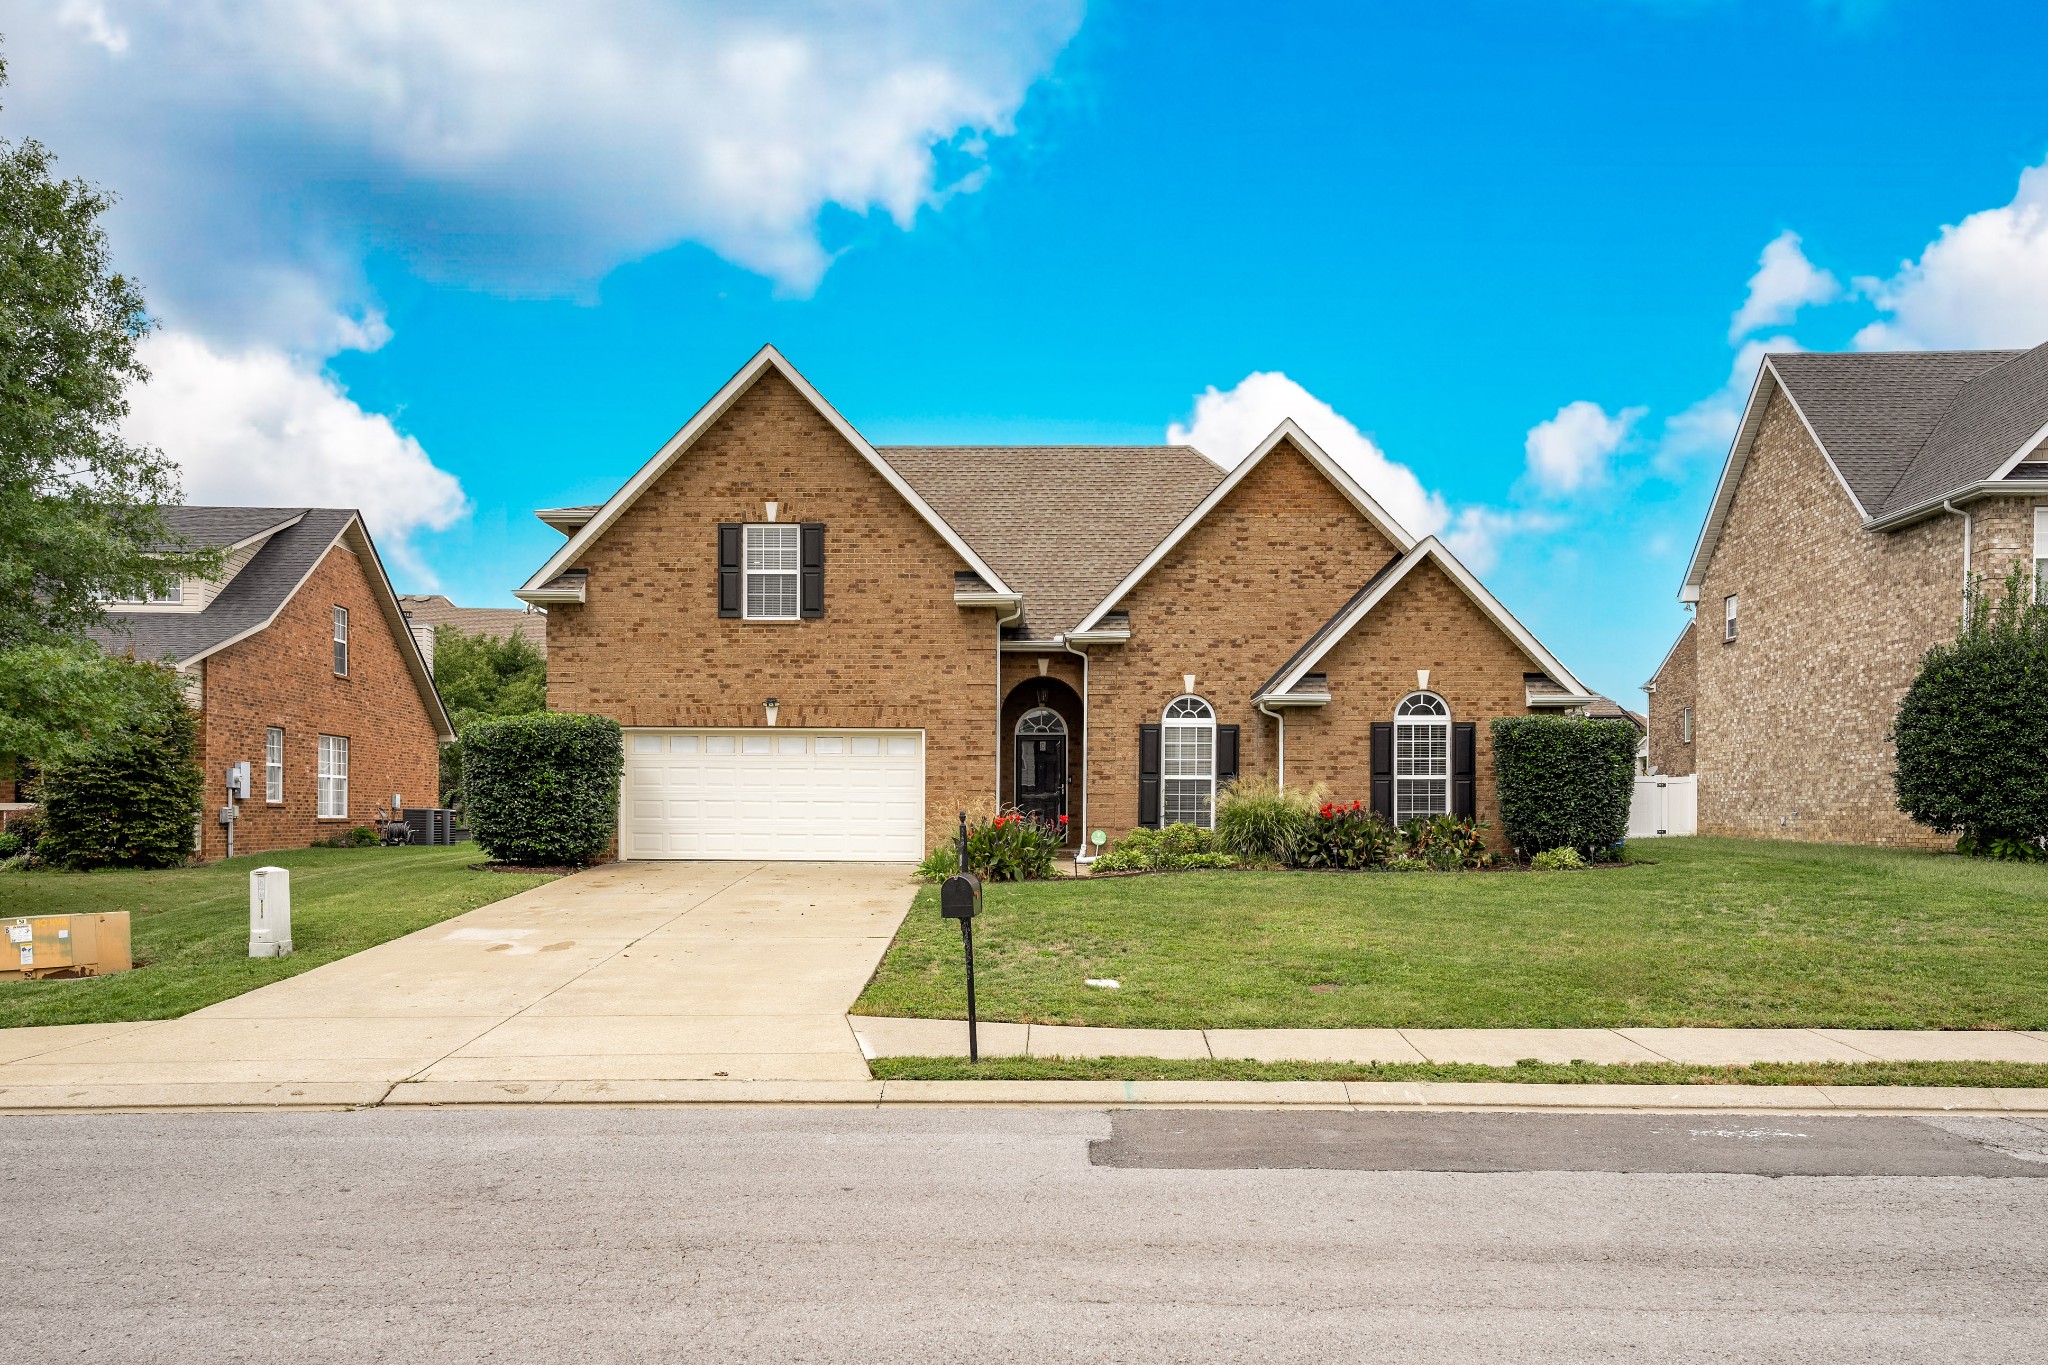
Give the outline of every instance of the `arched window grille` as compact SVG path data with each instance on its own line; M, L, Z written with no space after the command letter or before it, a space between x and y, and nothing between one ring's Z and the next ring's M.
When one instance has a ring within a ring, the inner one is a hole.
M1162 824L1186 823L1212 829L1214 812L1216 723L1213 708L1199 696L1179 696L1163 710L1161 734Z
M1057 712L1047 707L1039 707L1025 713L1018 721L1015 734L1030 736L1041 735L1050 736L1064 736L1068 733L1066 723Z
M1396 708L1394 726L1394 817L1397 825L1417 817L1449 813L1451 791L1451 724L1449 708L1441 697L1431 692L1416 692L1404 698Z

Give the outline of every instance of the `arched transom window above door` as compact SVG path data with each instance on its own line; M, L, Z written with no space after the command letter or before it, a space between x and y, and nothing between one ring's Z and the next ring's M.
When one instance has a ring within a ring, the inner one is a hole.
M1174 699L1162 714L1161 747L1162 824L1186 823L1212 829L1216 774L1216 726L1214 709L1201 697L1189 695Z
M1047 707L1039 707L1028 712L1018 720L1015 732L1021 736L1041 735L1052 736L1065 736L1068 732L1065 721L1057 712Z
M1396 706L1394 726L1394 818L1397 825L1418 817L1450 813L1451 804L1451 724L1448 706L1439 695L1429 692L1416 692L1406 697Z

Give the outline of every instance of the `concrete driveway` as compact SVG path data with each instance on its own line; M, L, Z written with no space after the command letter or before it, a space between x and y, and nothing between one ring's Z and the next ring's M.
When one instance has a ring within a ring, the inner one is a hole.
M450 1090L452 1097L536 1100L566 1082L588 1083L595 1098L608 1083L682 1080L865 1081L869 1073L845 1016L899 926L915 891L906 865L766 863L620 863L571 876L174 1021L0 1031L0 1108L56 1100L76 1105L377 1103L398 1083Z

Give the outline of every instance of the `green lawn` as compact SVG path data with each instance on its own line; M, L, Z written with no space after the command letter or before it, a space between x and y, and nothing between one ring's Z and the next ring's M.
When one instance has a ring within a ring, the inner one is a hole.
M85 912L129 911L136 970L104 978L0 983L0 1027L172 1018L340 958L550 880L549 876L471 872L466 865L483 857L474 844L428 848L311 849L270 853L164 872L0 873L0 917ZM248 871L260 865L279 865L291 870L294 953L287 958L248 958Z
M2048 1065L2030 1063L1954 1062L1768 1063L1734 1066L1658 1063L1605 1065L1525 1062L1510 1067L1447 1063L1381 1063L1267 1062L1227 1059L1086 1058L992 1058L973 1065L963 1058L888 1057L871 1060L872 1075L885 1080L1018 1080L1476 1082L1669 1085L1698 1084L2048 1088Z
M989 886L976 928L978 1001L983 1019L1135 1027L1432 1027L1789 1026L2040 1029L2048 1026L2048 866L1992 863L1939 854L1702 838L1638 842L1642 864L1566 873L1363 874L1218 872ZM964 1018L964 989L958 926L938 919L934 893L924 890L855 1009L856 1014ZM1116 978L1121 990L1087 988L1083 978Z

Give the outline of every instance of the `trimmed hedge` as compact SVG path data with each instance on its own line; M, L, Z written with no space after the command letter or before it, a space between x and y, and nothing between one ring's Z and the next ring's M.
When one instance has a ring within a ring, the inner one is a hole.
M194 826L201 816L204 782L197 760L198 721L174 682L159 670L155 714L87 753L48 765L41 778L42 830L35 849L39 858L76 871L107 867L164 868L182 866L192 853Z
M1577 717L1527 716L1493 720L1491 730L1503 829L1510 844L1523 856L1569 846L1591 855L1621 842L1626 836L1639 731L1625 719L1600 720Z
M623 757L621 729L615 720L590 715L550 712L474 721L461 732L464 803L476 843L498 861L523 864L572 865L587 863L601 856L616 835Z
M1964 835L1972 853L2035 858L2048 831L2048 769L2039 758L2048 751L2048 605L2036 603L2023 565L2006 581L2003 599L1994 605L1980 587L1955 641L1929 649L1899 708L1893 731L1897 764L1895 778L1898 807L1915 821L1941 833Z

